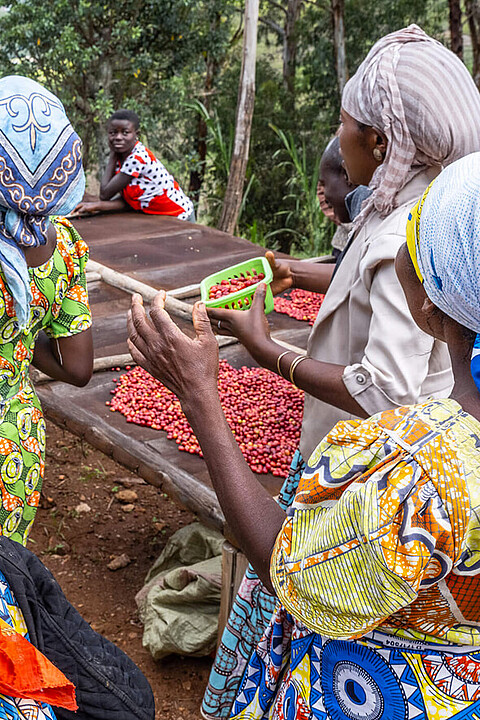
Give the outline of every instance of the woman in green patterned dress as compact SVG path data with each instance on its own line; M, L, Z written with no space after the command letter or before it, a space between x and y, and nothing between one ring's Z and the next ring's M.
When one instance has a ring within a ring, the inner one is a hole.
M29 378L30 363L53 378L80 386L85 385L91 377L93 362L91 323L84 269L88 254L88 248L70 223L59 215L72 211L83 195L84 179L81 161L81 142L71 126L59 100L41 86L27 78L12 76L0 80L0 494L0 533L25 545L38 506L44 470L45 452L45 423L38 398Z

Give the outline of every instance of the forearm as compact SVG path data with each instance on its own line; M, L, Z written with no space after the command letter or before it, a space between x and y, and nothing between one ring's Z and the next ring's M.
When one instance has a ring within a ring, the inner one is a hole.
M91 327L77 334L57 340L48 338L44 332L40 333L36 340L32 362L33 366L54 379L80 387L85 386L90 380L93 370L93 344Z
M364 418L369 416L350 394L343 381L344 366L318 361L310 357L298 364L294 369L293 378L295 385L310 395L322 401L354 415ZM297 354L293 351L286 354L277 362L280 355L286 352L282 346L276 343L269 337L257 345L247 348L254 359L262 366L278 374L279 369L282 377L291 381L289 370Z
M98 205L100 210L104 212L110 212L127 211L132 208L124 201L122 197L113 200L99 201Z
M324 294L328 288L333 274L335 263L318 263L295 261L290 261L289 265L292 275L293 287L301 289L320 293Z
M258 481L248 466L235 440L225 419L217 393L215 398L204 398L196 396L190 400L182 402L182 406L200 444L214 488L230 529L266 587L273 592L270 579L270 558L275 541L285 519L285 513Z
M33 366L53 379L69 383L70 377L61 364L61 359L57 341L49 339L42 331L37 338L35 345L32 361Z

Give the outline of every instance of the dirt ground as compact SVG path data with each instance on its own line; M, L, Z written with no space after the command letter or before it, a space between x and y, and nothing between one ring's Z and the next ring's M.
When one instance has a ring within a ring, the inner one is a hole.
M155 488L144 483L112 460L66 431L47 422L47 460L42 502L32 530L29 548L39 556L55 576L70 601L93 627L118 645L137 663L149 680L155 695L157 720L191 720L200 718L199 708L212 660L172 656L156 663L142 645L142 629L136 610L135 595L142 585L147 572L171 535L180 527L193 521L193 516L181 510ZM125 553L132 562L122 569L111 571L107 567L113 558ZM123 489L134 490L138 498L127 508L118 499L118 492Z

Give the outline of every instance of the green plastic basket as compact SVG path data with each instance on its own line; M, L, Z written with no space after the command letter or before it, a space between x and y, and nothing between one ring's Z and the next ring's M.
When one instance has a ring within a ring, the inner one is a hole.
M267 287L265 299L265 314L269 313L274 309L273 297L270 285L273 278L272 270L268 262L265 257L257 257L229 267L208 276L202 280L200 286L201 298L207 307L222 308L240 310L250 309L254 293L260 282L266 283ZM218 284L223 280L227 280L236 277L251 275L253 270L266 276L264 279L243 289L215 299L209 299L209 291L212 286Z

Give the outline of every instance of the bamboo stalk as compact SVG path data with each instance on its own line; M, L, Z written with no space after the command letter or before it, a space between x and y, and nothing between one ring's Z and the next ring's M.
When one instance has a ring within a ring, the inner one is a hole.
M124 354L112 355L94 359L93 368L93 372L100 372L115 367L123 367L129 364L135 364L129 352ZM30 374L31 378L35 384L42 384L50 381L54 381L54 379L33 367L30 367Z
M88 271L97 272L103 281L113 286L131 293L137 293L141 295L147 303L151 303L158 292L158 290L123 273L121 273L93 260L89 260L87 266ZM171 314L191 321L192 306L171 296L167 295L165 303L166 310Z

